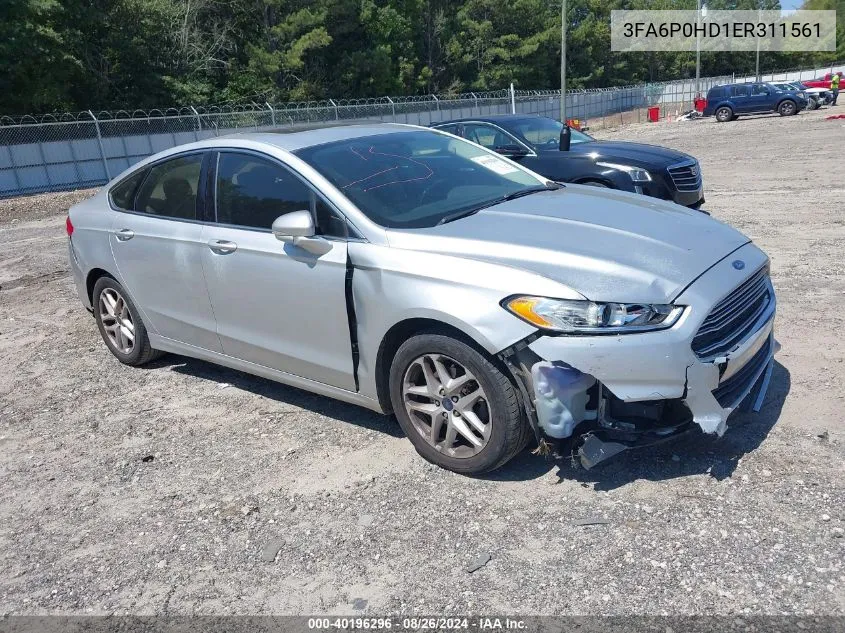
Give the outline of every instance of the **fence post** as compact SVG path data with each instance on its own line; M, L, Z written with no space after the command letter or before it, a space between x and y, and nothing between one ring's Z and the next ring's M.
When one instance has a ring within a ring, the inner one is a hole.
M388 96L389 97L386 97L389 102L391 106L392 114L392 120L395 124L396 121L395 104L392 99Z
M269 102L265 102L265 104L268 108L270 110L271 116L271 122L274 127L276 124L275 116L275 112L271 105L270 106Z
M516 113L515 106L515 95L514 86L512 82L510 85L511 107L511 113L514 114Z
M329 99L329 101L332 105L334 107L335 113L335 119L339 121L339 116L338 107L336 103L331 99Z
M438 114L440 113L440 104L439 100L436 95L432 95L432 97L435 101Z
M105 153L98 119L96 117L91 110L87 110L94 122L97 135L98 143L105 172L108 181L110 181L111 177L107 159Z
M196 109L192 106L190 106L191 111L193 112L196 118L197 124L197 132L201 130L202 126L200 116Z

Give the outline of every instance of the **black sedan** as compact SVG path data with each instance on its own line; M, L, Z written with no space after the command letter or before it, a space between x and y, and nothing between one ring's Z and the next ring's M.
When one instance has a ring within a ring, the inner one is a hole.
M702 177L698 161L689 155L659 146L629 142L599 141L584 133L564 126L554 119L530 115L515 114L490 116L435 123L432 127L460 136L493 150L552 180L606 187L635 192L671 201L698 209L704 202Z

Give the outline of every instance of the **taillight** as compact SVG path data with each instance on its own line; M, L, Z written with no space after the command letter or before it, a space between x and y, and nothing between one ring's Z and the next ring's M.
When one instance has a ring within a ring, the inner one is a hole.
M68 237L71 237L73 233L74 229L74 227L69 216L66 219L66 229Z

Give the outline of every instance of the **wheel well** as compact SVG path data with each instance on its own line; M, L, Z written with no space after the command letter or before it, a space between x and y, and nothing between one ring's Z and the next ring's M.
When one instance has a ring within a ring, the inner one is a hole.
M87 295L92 306L93 306L93 294L94 286L101 277L109 277L114 278L106 270L95 268L88 272L86 280Z
M378 351L375 371L378 400L383 411L389 414L392 410L389 391L389 375L392 361L400 346L411 337L419 334L432 333L447 335L463 342L472 347L489 358L498 365L498 359L492 358L488 352L471 337L464 332L455 327L434 319L418 318L404 320L391 327L383 338Z

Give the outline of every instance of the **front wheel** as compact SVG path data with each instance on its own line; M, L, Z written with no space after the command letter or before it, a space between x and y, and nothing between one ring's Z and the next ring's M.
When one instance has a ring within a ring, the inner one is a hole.
M797 113L797 108L795 103L788 100L781 103L778 109L779 114L782 116L789 116L793 115Z
M731 108L726 106L722 106L716 110L715 115L717 122L726 122L731 120L733 116L733 112Z
M530 428L523 414L515 386L487 357L466 343L442 334L428 333L414 336L401 345L392 362L389 379L391 403L399 423L419 454L427 460L445 469L466 474L484 473L501 466L525 447L529 439Z

